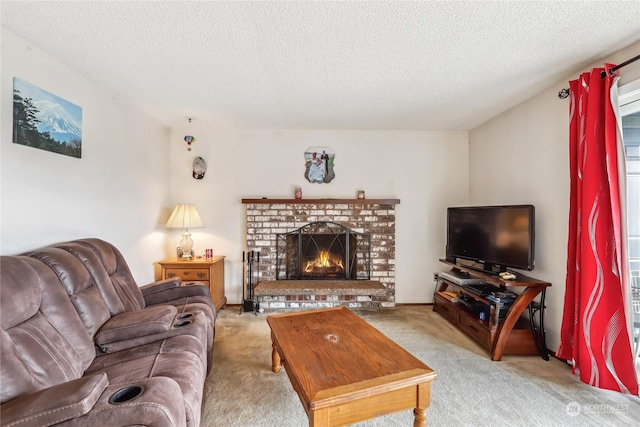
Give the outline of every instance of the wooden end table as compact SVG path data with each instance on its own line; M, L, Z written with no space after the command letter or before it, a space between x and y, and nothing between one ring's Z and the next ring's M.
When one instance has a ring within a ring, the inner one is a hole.
M272 359L272 371L279 372L283 364L294 389L298 393L309 419L310 427L342 426L403 410L414 408L414 427L426 427L426 410L430 403L430 384L437 377L434 371L350 310L344 307L273 315L266 318L271 330L273 346Z
M184 284L193 281L200 282L209 287L212 300L217 311L226 307L227 301L225 294L224 260L226 256L216 255L209 259L205 258L196 258L191 260L173 259L168 259L157 262L161 268L161 275L157 279L166 279L180 277Z

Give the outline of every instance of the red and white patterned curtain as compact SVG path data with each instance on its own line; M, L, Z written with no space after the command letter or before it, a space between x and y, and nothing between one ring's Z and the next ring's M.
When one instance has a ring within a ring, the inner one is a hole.
M614 66L608 64L603 68L596 68L570 83L570 167L571 181L566 286L560 345L556 355L572 362L574 373L578 370L581 381L596 387L638 395L638 385L632 353L632 338L628 260L626 254L626 229L624 219L625 181L621 131L618 126L617 77L610 76L609 69ZM606 71L606 78L601 77L601 71Z

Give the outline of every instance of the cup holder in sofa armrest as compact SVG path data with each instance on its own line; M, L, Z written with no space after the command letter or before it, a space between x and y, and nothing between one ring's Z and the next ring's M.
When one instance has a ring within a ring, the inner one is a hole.
M185 313L181 313L176 316L176 319L182 320L190 318L194 316L196 314L192 312L183 312Z
M128 402L136 398L142 394L144 390L142 386L127 386L113 393L108 400L110 404L114 404L114 405L123 403Z
M172 326L177 327L182 327L187 326L193 323L193 321L191 320L181 320L177 322Z

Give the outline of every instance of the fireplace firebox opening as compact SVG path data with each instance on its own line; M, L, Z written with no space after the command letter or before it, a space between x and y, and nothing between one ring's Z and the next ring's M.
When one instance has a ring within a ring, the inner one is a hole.
M334 222L319 221L310 223L293 231L276 235L276 280L370 280L371 275L370 258L371 236L367 233L360 233Z

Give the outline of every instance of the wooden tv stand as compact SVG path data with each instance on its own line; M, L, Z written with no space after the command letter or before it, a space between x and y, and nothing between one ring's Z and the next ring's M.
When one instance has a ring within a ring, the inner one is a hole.
M508 288L523 288L522 292L516 292L518 296L511 306L503 320L499 320L495 305L486 299L466 290L461 286L442 278L438 278L438 285L434 296L433 309L459 328L463 332L489 351L493 361L500 361L503 355L534 355L539 354L544 360L549 360L544 331L544 304L545 290L552 284L518 274L515 280L503 280L496 276L477 271L467 267L441 259L440 261L456 270L467 273L472 277L483 278L487 283L498 287L502 285ZM475 313L456 301L447 292L454 292L467 295L478 301L491 307L491 312L488 319L482 321ZM525 309L529 309L529 321L522 316ZM540 294L540 302L534 300Z

